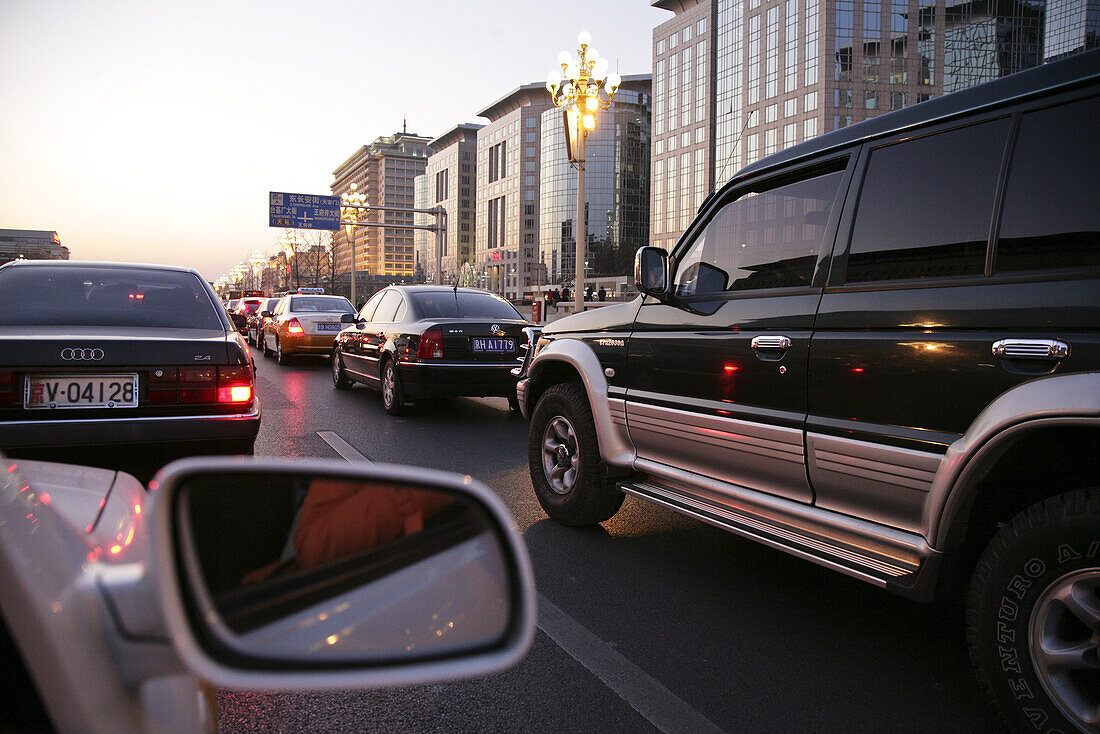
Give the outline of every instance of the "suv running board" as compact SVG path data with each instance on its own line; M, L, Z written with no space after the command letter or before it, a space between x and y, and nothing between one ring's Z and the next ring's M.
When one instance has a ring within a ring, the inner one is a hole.
M763 506L739 497L724 501L686 493L649 481L621 481L618 486L624 492L664 506L680 513L883 588L890 582L918 571L925 556L920 552L929 550L922 537L889 528L894 543L884 543L881 533L883 526L875 526L877 533L857 532L858 527L869 531L872 524L827 511L782 500ZM798 505L784 508L779 504Z

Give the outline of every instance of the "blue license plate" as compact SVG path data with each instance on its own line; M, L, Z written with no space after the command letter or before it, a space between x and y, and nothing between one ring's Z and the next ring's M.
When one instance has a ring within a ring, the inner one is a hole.
M339 323L323 322L317 324L318 331L340 331L343 324Z
M472 338L472 350L475 352L515 352L515 340L512 338L478 338Z

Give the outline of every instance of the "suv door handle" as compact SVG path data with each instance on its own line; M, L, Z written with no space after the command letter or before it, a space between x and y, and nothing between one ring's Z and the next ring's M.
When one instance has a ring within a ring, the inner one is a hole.
M768 351L784 351L790 348L792 344L790 338L780 335L760 335L753 338L750 343L751 347L755 350Z
M1010 359L1026 359L1056 361L1066 358L1069 354L1070 348L1068 344L1062 341L1054 339L1001 339L992 344L992 353L995 357Z

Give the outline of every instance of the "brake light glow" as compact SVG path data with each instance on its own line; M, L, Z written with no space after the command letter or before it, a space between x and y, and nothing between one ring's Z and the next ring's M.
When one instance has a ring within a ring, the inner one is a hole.
M301 334L305 332L301 324L297 318L292 318L288 323L288 333L293 334Z
M245 364L240 366L223 366L217 368L217 403L246 403L252 401L252 375L251 368Z
M417 359L439 359L443 357L443 341L441 329L429 329L422 333L418 342Z
M218 402L247 402L251 400L252 396L252 388L246 385L242 386L222 387L218 389Z

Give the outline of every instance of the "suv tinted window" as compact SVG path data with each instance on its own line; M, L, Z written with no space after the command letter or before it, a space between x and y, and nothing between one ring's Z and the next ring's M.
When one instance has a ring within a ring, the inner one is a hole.
M673 285L677 296L701 295L724 290L735 291L739 290L810 285L822 238L843 172L835 172L798 181L760 192L749 192L725 206L716 214L680 261Z
M997 272L1100 265L1100 209L1096 201L1096 183L1100 170L1100 147L1093 136L1082 135L1082 131L1093 130L1100 117L1100 99L1093 98L1023 115L1007 187L995 268Z
M519 319L523 318L510 303L492 294L463 292L438 291L411 294L411 298L421 318L455 318L459 317L497 319Z
M98 325L124 327L149 327L223 329L224 324L202 281L188 272L135 269L61 266L57 267L16 267L0 269L0 325Z
M1005 118L877 148L871 154L858 205L845 278L847 282L953 276L983 273L995 194L1010 122Z

